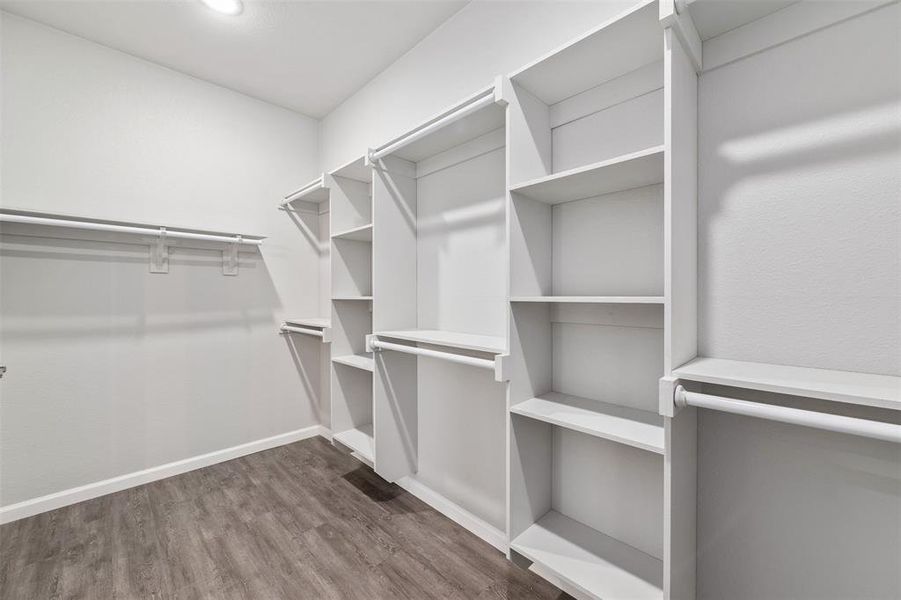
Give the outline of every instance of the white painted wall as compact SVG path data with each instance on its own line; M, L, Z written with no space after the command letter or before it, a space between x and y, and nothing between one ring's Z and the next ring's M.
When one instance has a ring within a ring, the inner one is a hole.
M699 82L700 181L699 247L700 353L715 357L900 375L901 371L901 24L901 6L895 4L704 74ZM895 445L701 410L699 424L699 598L745 600L765 598L827 599L854 598L883 599L901 597L901 448Z
M463 98L491 84L498 74L507 74L554 49L634 4L632 0L597 0L588 2L575 0L474 0L322 120L321 129L323 169L328 170L361 156L367 148L389 140Z
M318 123L305 117L3 13L2 28L2 206L174 226L178 225L269 236L260 254L243 254L239 277L224 277L216 251L174 250L168 275L149 274L146 248L87 241L63 241L4 234L0 241L0 357L10 370L0 385L0 505L6 506L54 492L318 424L319 346L310 339L295 336L303 364L293 361L288 339L275 334L282 317L316 315L319 309L315 214L309 218L310 238L274 207L280 196L316 175Z

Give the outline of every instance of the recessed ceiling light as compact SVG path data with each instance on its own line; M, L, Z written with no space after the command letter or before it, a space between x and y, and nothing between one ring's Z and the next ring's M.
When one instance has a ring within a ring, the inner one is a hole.
M232 16L240 14L243 10L243 5L241 0L201 0L207 7L217 12Z

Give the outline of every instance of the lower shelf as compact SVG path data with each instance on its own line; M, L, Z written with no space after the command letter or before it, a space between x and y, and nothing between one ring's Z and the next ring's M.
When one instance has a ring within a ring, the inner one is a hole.
M374 370L374 361L371 354L363 354L361 355L348 355L335 357L331 358L333 362L371 372Z
M549 511L541 519L512 541L511 548L581 592L594 598L662 599L663 564L660 560L565 516L555 511Z
M372 424L367 424L354 429L347 430L333 435L333 440L338 442L350 449L355 453L371 463L374 455L373 430Z

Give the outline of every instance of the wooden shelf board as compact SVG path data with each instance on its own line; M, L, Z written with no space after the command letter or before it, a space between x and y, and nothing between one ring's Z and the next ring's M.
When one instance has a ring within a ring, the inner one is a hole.
M372 241L373 224L369 224L357 227L337 233L331 236L334 239L341 239L357 241L370 242Z
M618 15L585 34L510 75L511 80L529 91L547 105L551 105L663 58L662 31L659 20L658 2L652 0L646 0Z
M655 413L555 392L551 392L541 396L524 401L515 405L510 409L512 413L549 423L558 426L659 454L664 454L664 432L663 417Z
M705 41L722 34L769 15L798 2L798 0L770 0L766 2L746 2L724 3L719 0L688 0L687 7L701 39Z
M335 296L331 299L337 301L372 301L372 296Z
M416 163L462 144L480 137L492 131L505 126L506 116L506 109L504 105L493 103L452 122L394 151L392 155L411 162ZM427 123L436 120L438 116L425 122Z
M329 173L330 175L365 182L372 182L372 170L370 166L366 165L365 158L362 156L335 169Z
M301 187L287 196L284 200L290 203L301 202L316 204L325 201L329 199L329 190L322 182L322 175L316 179Z
M703 357L697 358L674 370L673 374L680 379L763 391L901 411L901 377L780 365Z
M372 463L374 454L373 447L373 428L372 424L369 424L337 433L333 435L333 440L338 442L345 446L368 461Z
M656 146L648 149L539 178L512 186L511 191L532 199L553 205L602 195L629 189L662 183L664 176L663 164L664 150L663 146Z
M541 519L512 541L511 548L588 596L596 598L662 599L663 562L615 539L554 511L549 511Z
M371 354L367 353L368 354L354 355L349 355L333 357L332 361L336 363L363 370L373 372L374 368L374 360Z
M598 304L664 304L664 296L515 296L509 298L510 302L537 303L575 303Z
M501 353L505 351L506 344L504 337L479 335L436 330L404 330L402 331L387 331L377 332L378 337L391 338L408 341L490 353Z
M330 327L330 319L321 317L308 317L310 318L285 319L285 323L289 325L295 325L307 327L322 328L326 328Z

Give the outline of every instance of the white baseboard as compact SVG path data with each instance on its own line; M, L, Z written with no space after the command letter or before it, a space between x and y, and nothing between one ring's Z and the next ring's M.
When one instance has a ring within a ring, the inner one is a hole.
M407 476L399 479L395 483L436 510L487 542L503 553L507 553L507 542L505 532L495 527L442 495L413 477Z
M321 435L325 437L330 432L319 424L309 427L166 464L35 498L0 508L0 524L7 523L66 506L194 470L250 454Z

